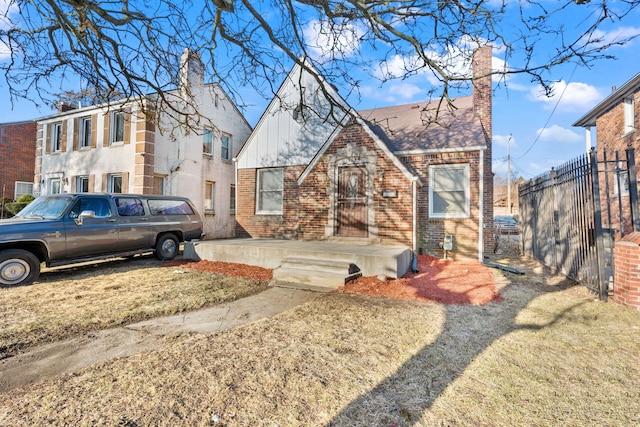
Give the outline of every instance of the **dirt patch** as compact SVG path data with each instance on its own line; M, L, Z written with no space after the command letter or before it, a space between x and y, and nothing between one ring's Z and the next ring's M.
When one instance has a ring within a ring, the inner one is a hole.
M400 278L382 280L377 277L362 277L345 285L337 291L341 292L383 296L393 298L407 300L422 300L448 304L463 304L482 305L494 301L503 301L496 288L494 276L492 270L476 262L467 262L438 259L429 255L418 255L418 265L419 274L409 273Z
M260 282L269 281L272 277L272 270L270 269L244 264L203 260L198 261L184 260L164 262L162 266L170 267L174 267L178 266L182 268L186 268L206 272L219 273L235 277L242 277L254 280Z

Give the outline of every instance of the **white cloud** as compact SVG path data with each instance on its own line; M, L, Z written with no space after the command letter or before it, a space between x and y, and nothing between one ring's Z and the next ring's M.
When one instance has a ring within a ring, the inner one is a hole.
M330 59L337 56L345 58L353 56L359 50L360 44L360 39L364 34L362 29L357 25L347 21L341 22L333 22L312 20L303 28L303 37L307 47L314 58L319 59Z
M426 96L426 91L418 85L406 82L393 84L388 83L380 87L368 86L361 87L360 92L364 97L370 100L383 101L384 103L393 104L407 103L417 99L422 101Z
M551 127L538 129L536 133L540 141L547 142L570 143L574 143L583 141L584 137L580 134L570 129L565 128L557 125L552 125Z
M6 30L14 25L11 21L12 16L18 15L18 7L14 1L8 0L0 0L0 30ZM6 40L0 39L0 60L10 57L11 52L7 44Z
M492 140L495 145L497 145L505 147L509 146L513 147L517 146L515 139L512 135L493 135L493 136Z
M611 44L620 43L628 39L640 36L640 27L623 27L614 28L610 31L605 31L598 29L589 34L589 40L597 46L609 45ZM623 46L625 46L625 47L629 46L629 42Z
M534 101L542 102L546 104L547 108L554 108L557 104L559 109L566 111L581 111L594 105L598 102L603 99L603 95L593 86L584 83L576 82L572 82L568 84L564 81L559 81L551 85L551 92L550 96L546 96L544 89L540 85L530 90L530 99Z

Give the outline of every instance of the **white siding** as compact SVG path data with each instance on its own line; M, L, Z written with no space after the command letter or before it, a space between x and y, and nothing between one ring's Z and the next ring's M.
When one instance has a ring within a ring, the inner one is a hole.
M268 107L238 157L238 169L296 165L305 165L312 159L339 123L344 121L348 107L345 101L328 84L324 85L333 98L342 105L343 109L336 108L332 115L329 102L320 88L319 84L313 76L306 72L300 77L300 66L295 66ZM300 85L303 89L303 105L307 106L298 115L298 119L294 119L294 112L300 103Z

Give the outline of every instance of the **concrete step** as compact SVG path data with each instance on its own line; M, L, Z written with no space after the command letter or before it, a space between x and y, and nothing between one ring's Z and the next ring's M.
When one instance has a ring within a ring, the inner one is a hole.
M291 257L286 257L281 261L281 266L273 270L273 276L272 285L325 292L333 291L347 282L361 276L360 269L351 262L347 261L333 260L313 258Z
M351 261L315 258L311 257L304 257L290 256L282 259L281 262L280 267L288 269L296 269L329 272L348 275L359 272L361 270Z

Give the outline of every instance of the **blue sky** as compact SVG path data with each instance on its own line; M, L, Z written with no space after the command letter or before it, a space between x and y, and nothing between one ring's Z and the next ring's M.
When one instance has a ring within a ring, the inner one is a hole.
M599 61L588 68L570 63L554 68L546 77L555 82L553 97L542 96L539 86L526 75L517 75L509 78L505 84L496 88L493 101L493 122L494 172L504 176L506 172L507 143L511 147L512 173L517 177L531 178L573 158L586 151L584 129L571 127L572 123L610 94L613 86L619 87L640 72L640 37L625 46L613 47L608 53L618 58ZM428 100L427 91L433 86L433 78L425 73L419 73L406 79L392 80L383 84L371 78L360 89L360 98L351 97L347 100L358 110ZM38 108L30 101L18 101L11 109L5 84L0 79L0 122L27 120L52 114L53 110L46 106ZM635 10L615 25L604 26L598 35L604 38L640 34L640 11ZM254 95L247 88L245 96L253 102L244 112L250 124L255 125L270 100ZM582 17L577 14L569 19L565 16L558 18L571 33L572 19L576 20L575 28L580 26ZM318 21L310 21L305 30L309 38L317 37ZM498 46L494 51L494 64L503 64L505 60ZM548 43L548 49L553 50L553 42L543 38L537 43ZM347 93L349 88L340 88L340 93ZM318 49L315 54L322 55L322 50ZM317 41L321 45L323 41L321 37ZM347 44L355 43L348 39ZM5 0L0 0L1 7Z

